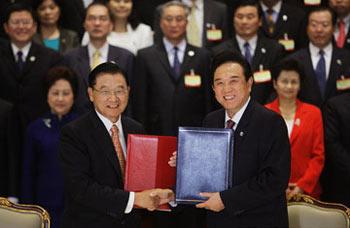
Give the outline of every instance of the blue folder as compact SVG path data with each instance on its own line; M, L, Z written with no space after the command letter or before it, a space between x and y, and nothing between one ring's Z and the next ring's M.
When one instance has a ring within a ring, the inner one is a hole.
M196 204L200 202L206 201L206 198L200 196L199 192L217 192L225 190L232 186L232 179L234 144L234 133L232 129L201 128L189 127L179 127L176 173L176 202L180 204Z

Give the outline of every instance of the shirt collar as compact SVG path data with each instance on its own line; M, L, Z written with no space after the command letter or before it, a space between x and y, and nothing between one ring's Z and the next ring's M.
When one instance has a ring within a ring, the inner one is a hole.
M97 114L97 115L102 122L109 133L110 134L111 134L110 130L111 130L113 124L116 124L120 132L121 131L122 131L121 117L120 115L116 123L113 123L107 118L101 114L96 110L95 110Z
M174 46L167 38L163 37L163 41L165 48L167 52L168 53L172 53ZM186 40L184 39L177 45L175 46L177 46L179 51L184 52L186 48Z
M202 10L203 8L203 0L196 0L195 3L196 7L198 10ZM189 7L193 6L192 5L192 0L182 0L183 3Z
M258 36L256 35L249 40L247 41L243 39L243 38L236 34L236 39L238 43L240 48L242 49L240 50L244 50L241 48L244 48L244 44L247 42L248 42L250 47L251 47L252 50L255 50L257 42Z
M99 49L102 59L108 59L107 57L108 49L108 45L109 47L107 40L101 48L99 48ZM94 52L95 54L96 48L91 44L93 43L89 42L87 47L88 47L89 58L92 59Z
M233 117L234 118L230 118L226 110L225 113L225 125L226 127L226 122L231 119L232 120L235 122L234 129L235 130L239 123L239 122L243 115L247 107L250 100L250 96L249 96L246 102L241 108Z
M281 9L282 3L282 1L277 1L279 2L275 4L272 8L274 12L275 13L279 13ZM261 6L263 11L264 11L265 13L268 8L261 0L260 3L261 1Z
M310 42L309 44L309 48L311 56L318 57L319 55L320 48L317 47ZM324 55L328 57L330 57L332 53L332 42L330 42L327 46L322 49L324 51Z
M17 62L17 53L18 51L22 51L23 60L25 61L26 57L27 57L32 43L30 42L22 48L20 49L13 43L11 41L11 47L13 51L13 53L15 57L15 58Z
M344 16L343 20L346 26L348 26L350 23L350 13L345 17ZM340 19L337 19L337 23L339 20Z

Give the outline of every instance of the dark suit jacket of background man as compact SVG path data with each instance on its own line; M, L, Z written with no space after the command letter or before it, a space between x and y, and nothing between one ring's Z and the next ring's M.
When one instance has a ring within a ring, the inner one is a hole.
M285 194L290 174L290 146L287 131L284 120L279 115L268 110L251 99L234 133L233 187L220 193L221 198L225 206L224 210L218 213L210 212L207 213L207 220L208 228L215 227L225 228L238 227L288 227L288 219L286 198ZM210 128L223 128L225 123L225 109L220 109L207 115L203 123L203 127Z
M15 126L16 122L13 117L13 105L1 99L0 100L0 178L1 182L0 189L0 196L13 196L15 186L9 181L14 179L10 177L14 174L14 168L18 168L15 163L16 160L18 160L16 156L18 156L18 141L19 137L16 131L17 127Z
M323 110L324 117L325 131L326 160L324 172L325 178L322 186L324 191L322 198L328 202L335 202L344 204L350 207L350 163L350 93L348 93L329 99Z
M133 106L135 118L144 124L147 131L152 134L171 135L177 135L178 126L201 126L202 121L207 113L211 110L213 100L210 79L210 53L204 49L187 44L181 69L181 76L177 81L173 74L164 45L161 43L139 51L137 61L135 82L132 88L134 95L134 101ZM191 70L196 74L201 75L201 86L197 88L186 87L184 81L184 74L190 74Z
M259 30L267 37L273 39L277 41L280 39L284 39L287 33L288 39L293 39L295 43L295 50L299 49L306 46L308 39L306 33L306 21L307 21L305 13L303 10L295 6L287 4L282 0L282 4L277 20L275 24L275 29L272 35L268 32L268 26L265 15L263 11L262 25Z
M305 48L298 51L288 56L287 58L291 58L297 60L304 68L305 73L305 77L302 83L301 88L299 94L300 99L305 102L313 104L320 107L330 98L334 96L338 95L343 92L336 89L336 81L343 76L347 77L350 73L350 52L344 49L340 49L333 45L333 49L330 68L328 78L326 83L325 94L323 98L321 93L315 72L313 68L310 51L309 52L309 48Z
M18 72L12 50L9 43L6 44L0 52L0 98L6 100L14 105L13 113L13 117L16 121L18 126L18 144L22 146L23 136L28 124L37 118L48 110L48 106L46 100L47 97L43 90L43 84L47 71L52 67L62 63L63 58L56 52L50 49L44 47L33 42L29 51L22 73ZM21 157L18 153L15 167L16 167L10 181L16 186L10 194L17 197L19 180L19 173Z
M225 40L227 40L229 36L227 18L227 8L225 4L216 1L210 0L203 0L203 11L204 11L203 15L202 40L203 47L210 48L216 45ZM162 38L163 36L162 32L160 28L160 13L156 9L155 13L154 30L154 37L155 43L162 42ZM222 32L222 40L216 41L211 41L207 39L207 30L209 25L215 25L216 29L220 29Z
M259 34L254 55L252 57L252 64L251 66L252 72L256 72L260 70L260 65L262 65L264 70L268 69L271 71L273 66L277 63L284 57L285 53L283 46L278 43L274 40L265 37ZM262 104L264 104L270 101L270 96L273 91L272 80L268 82L258 83L254 82L251 94L252 98ZM213 48L214 55L226 50L232 50L237 51L241 53L237 40L234 34L234 38L230 39L219 45Z
M110 227L138 227L139 220L134 210L129 214L123 214L129 198L129 193L123 191L123 181L117 156L110 136L104 125L97 115L95 111L91 111L80 118L70 123L63 128L61 133L60 156L64 176L65 194L65 209L63 218L62 227L68 228L85 227L93 228ZM122 116L121 120L123 128L123 132L126 140L128 134L144 134L143 126L135 121L127 117Z
M90 62L88 50L88 46L82 46L74 49L70 51L64 56L66 65L70 67L75 71L78 76L79 80L79 89L76 101L77 106L79 111L84 113L91 110L91 104L89 100L87 92L88 84L88 76L90 72ZM134 57L133 54L125 49L109 45L109 48L107 60L112 61L118 64L125 72L130 82L132 80L133 72Z

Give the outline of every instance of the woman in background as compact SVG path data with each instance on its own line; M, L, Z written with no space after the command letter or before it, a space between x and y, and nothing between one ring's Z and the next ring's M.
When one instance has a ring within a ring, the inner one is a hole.
M64 53L69 50L79 46L79 38L76 32L70 30L64 29L59 27L59 20L61 11L60 2L61 0L34 0L33 6L36 11L39 17L39 22L38 33L34 36L33 40L36 42L54 50Z
M287 197L291 197L296 194L301 193L307 194L318 199L321 193L321 188L319 182L319 178L324 165L324 134L321 111L315 106L302 102L297 98L301 85L304 74L303 70L296 60L285 60L277 66L273 73L273 84L277 94L277 98L273 102L266 105L266 107L282 115L286 123L290 140L291 148L291 174L288 188L286 191Z
M108 43L112 45L124 48L136 55L138 50L153 45L153 33L150 26L140 23L137 17L133 4L133 0L109 0L108 5L111 11L113 16L112 20L114 25L112 31L107 38ZM86 31L83 37L82 45L87 45L89 41L89 37Z
M50 111L30 124L27 129L24 149L23 154L22 175L21 196L21 203L37 204L45 208L50 213L52 228L59 227L59 222L63 212L63 178L59 164L58 155L58 150L60 131L64 125L77 118L78 115L72 109L78 85L77 77L72 71L65 67L55 67L49 71L46 79L45 86L47 97L47 101L50 108Z

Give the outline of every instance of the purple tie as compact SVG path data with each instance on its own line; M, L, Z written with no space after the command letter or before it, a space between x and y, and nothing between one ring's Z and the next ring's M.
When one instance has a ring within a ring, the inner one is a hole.
M225 128L228 129L233 129L234 125L235 127L235 122L230 119L228 121L227 119L226 126Z
M181 66L178 56L178 47L175 46L174 49L174 54L173 69L174 74L177 80L180 76Z

